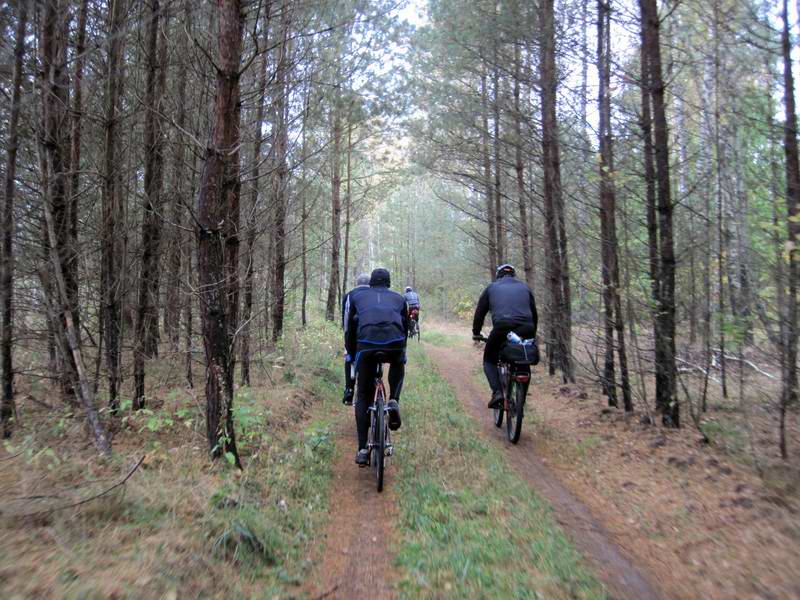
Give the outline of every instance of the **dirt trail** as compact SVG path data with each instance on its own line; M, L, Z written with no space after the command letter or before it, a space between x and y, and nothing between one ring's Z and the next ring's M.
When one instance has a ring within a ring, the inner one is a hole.
M505 440L505 429L495 429L486 406L488 395L475 383L473 375L478 355L467 348L448 348L426 345L426 351L437 366L442 376L452 385L461 401L480 426L482 433L503 447L513 467L553 508L557 519L578 549L594 568L598 577L607 587L612 598L626 598L632 600L658 600L666 597L649 579L623 552L600 522L593 516L589 509L572 494L537 456L535 439L525 432L524 426L522 436L518 445L512 446Z
M309 597L314 598L339 598L343 599L366 598L377 600L386 600L396 597L392 587L393 576L391 548L396 511L394 497L391 488L391 472L387 473L388 488L377 494L373 471L367 468L358 468L354 462L356 433L353 416L349 412L346 419L341 421L336 433L336 449L329 501L329 520L325 534L325 545L318 557L320 561L309 583Z

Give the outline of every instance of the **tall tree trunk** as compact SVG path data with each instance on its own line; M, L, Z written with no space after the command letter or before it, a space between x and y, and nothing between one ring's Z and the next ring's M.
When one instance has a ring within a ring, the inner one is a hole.
M614 288L611 277L612 269L612 253L617 251L612 246L610 221L614 220L615 196L612 179L613 175L612 140L610 120L610 98L609 85L610 73L607 36L607 29L610 25L610 5L603 0L598 0L597 39L597 64L599 84L598 98L599 118L598 136L599 140L600 221L601 231L601 271L605 352L603 374L602 378L603 392L607 397L609 406L618 406L615 369L614 324Z
M46 220L42 220L46 255L48 259L58 257L58 267L62 275L68 270L65 265L70 261L70 210L69 181L70 133L68 108L69 104L69 77L67 63L67 48L70 14L66 0L56 0L45 5L41 34L40 48L42 57L42 99L43 123L41 136L43 164L43 186L46 190L45 199L52 217L55 237L50 237ZM55 364L63 397L70 403L74 402L75 388L73 355L65 338L64 314L65 304L56 299L60 290L53 283L53 275L51 271L43 277L45 293L51 306L59 311L56 316L60 321L52 323L55 346Z
M96 447L103 455L111 452L110 440L96 409L93 392L85 372L76 330L76 325L69 303L69 292L64 275L64 267L68 257L67 253L69 234L68 188L69 140L70 129L68 124L69 86L66 58L69 18L69 12L65 0L49 0L45 3L41 27L42 78L41 82L42 104L41 140L44 159L45 188L43 202L45 236L48 242L50 268L41 268L42 279L48 283L48 313L55 332L55 340L63 360L63 377L71 388L76 389L93 434Z
M496 227L495 204L493 196L491 165L489 150L488 91L485 71L481 76L481 104L482 108L481 145L481 151L483 163L483 172L485 195L485 199L487 207L489 268L490 276L494 279L496 267L500 264L497 244L498 234Z
M257 104L255 130L251 159L252 169L247 220L249 224L246 239L245 260L244 299L242 309L242 321L240 355L241 365L240 369L241 385L247 386L251 385L250 374L250 345L253 328L251 323L254 298L255 248L257 228L255 222L255 217L258 211L261 152L263 143L263 125L265 113L268 59L265 52L260 69L257 86ZM262 42L266 48L269 42L270 12L271 2L268 2L265 11L265 19L262 25Z
M178 352L181 330L180 326L181 312L181 286L177 284L182 280L182 265L185 237L183 227L184 205L186 198L185 173L186 145L182 139L178 139L174 148L174 161L170 207L170 224L172 229L167 248L167 282L163 326L173 352ZM180 131L186 128L187 113L186 105L187 93L187 65L183 61L189 52L188 40L190 36L182 33L179 37L179 53L182 58L178 72L177 93L177 103L178 111L176 123ZM185 4L183 17L186 30L191 35L193 28L192 8L190 4Z
M548 353L551 375L557 369L561 370L564 382L575 381L571 353L571 296L563 197L560 173L560 153L556 107L557 103L557 80L555 50L554 0L543 0L540 7L541 58L539 68L542 111L542 150L544 174L544 197L545 229L548 242L548 277L551 291L549 312L550 334Z
M658 201L657 205L659 238L659 276L660 288L657 320L659 321L658 334L655 341L656 351L656 407L661 414L663 423L668 426L680 427L680 416L676 393L675 336L675 263L673 233L673 209L670 187L668 136L665 103L665 87L662 77L661 57L659 34L660 22L656 0L640 0L642 19L642 39L647 59L648 80L653 111L654 146Z
M301 196L301 260L302 282L301 307L301 323L304 328L307 324L308 276L307 220L309 216L307 207L306 172L307 148L307 123L309 116L309 106L311 93L310 86L305 95L302 128L301 155L301 176L299 188Z
M500 122L501 118L500 111L501 94L500 85L499 67L496 63L497 59L497 53L495 50L495 65L493 69L493 137L494 191L497 244L497 260L499 264L507 261L506 236L506 228L504 222L504 211L502 199L501 178L501 155Z
M161 102L166 80L166 34L162 35L159 45L159 26L162 8L159 0L151 0L147 29L147 74L145 103L147 108L145 116L145 161L144 184L145 192L142 227L142 263L139 284L136 326L134 345L134 390L133 407L136 411L145 406L145 358L157 356L158 342L159 255L162 229L163 139L160 122Z
M334 98L334 106L331 110L332 145L331 160L331 252L331 259L329 281L326 305L326 320L335 321L337 298L340 285L339 260L341 241L341 201L340 197L341 181L340 166L341 156L341 123L340 110Z
M598 56L599 92L598 100L599 110L600 187L601 207L601 242L603 250L603 266L604 302L606 314L606 364L611 363L605 374L609 404L616 406L617 398L613 356L614 350L613 333L617 335L616 348L619 359L621 388L623 393L623 403L626 411L633 411L629 378L621 296L616 221L616 193L614 181L613 134L611 122L611 103L610 94L611 72L611 41L610 29L611 0L598 0Z
M80 335L80 316L78 272L79 261L78 242L78 214L79 210L82 138L83 94L82 86L86 47L85 43L88 11L88 0L81 0L79 7L75 46L75 62L73 88L72 123L70 162L71 172L69 214L70 227L69 232L69 259L64 266L64 274L69 294L69 301L75 323L79 346L81 342Z
M102 200L101 264L101 292L103 296L103 323L108 383L109 405L114 413L119 407L118 393L121 345L122 310L121 289L123 282L123 203L120 186L119 120L122 71L121 62L124 44L123 22L126 12L127 0L109 0L109 45L107 59L105 101L105 147Z
M514 124L515 146L515 167L517 183L517 190L520 227L520 232L525 278L529 286L533 287L533 267L530 249L530 239L525 186L524 180L523 145L521 124L522 120L522 113L520 101L520 93L522 72L520 50L517 45L514 56L515 61L514 68Z
M784 102L786 117L784 128L784 142L786 189L788 272L785 342L784 340L785 368L780 408L781 416L781 429L780 450L783 458L789 458L784 432L786 410L789 405L798 401L798 380L797 365L799 316L798 311L798 287L800 275L800 250L798 246L800 235L800 161L798 157L797 126L794 81L792 69L791 46L787 0L783 0L783 27L781 40L784 71Z
M206 153L201 184L197 200L197 254L202 326L206 363L206 401L207 441L213 457L225 456L241 468L236 445L233 418L235 352L234 343L238 324L240 175L239 171L240 109L240 68L244 14L241 0L218 0L216 11L218 23L218 48L215 103L213 128Z
M0 259L0 309L2 313L2 333L0 337L0 364L2 368L2 394L0 398L0 422L2 426L4 439L10 437L12 433L15 410L13 386L14 375L13 368L13 299L14 261L13 250L14 226L14 197L16 189L16 160L19 143L18 127L21 103L21 87L24 62L28 4L27 0L18 1L17 22L15 40L12 96L8 126L7 151L5 170L3 218L2 232L3 238Z
M351 168L352 146L352 124L348 122L347 144L346 165L346 180L345 203L345 224L343 268L343 285L345 288L348 286L350 250L351 216L351 204L352 200L351 195Z
M725 291L724 284L726 265L728 233L725 224L723 187L723 175L724 159L720 142L720 106L719 73L720 67L718 22L719 18L719 0L714 0L714 15L713 32L714 46L714 138L715 160L715 186L717 206L717 268L718 300L717 315L718 319L720 351L720 376L723 398L728 398L725 350Z
M279 57L276 76L277 93L276 114L277 135L275 141L275 151L277 166L274 180L275 216L273 228L274 251L273 258L273 286L274 308L272 314L272 342L276 343L282 337L285 311L286 230L286 222L288 202L288 170L287 159L288 137L288 115L289 101L288 76L290 44L289 40L291 19L290 1L284 0L281 12L281 43L279 47Z

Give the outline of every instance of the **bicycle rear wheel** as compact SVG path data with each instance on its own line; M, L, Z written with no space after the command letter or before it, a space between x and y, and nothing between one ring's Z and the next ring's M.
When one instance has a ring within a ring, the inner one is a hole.
M372 465L375 473L377 484L377 491L382 493L384 477L385 455L386 425L385 421L384 400L382 392L378 392L375 403L375 408L373 418L374 425L372 431L371 458L370 462Z
M526 387L524 384L512 380L509 385L508 390L508 406L506 422L507 436L509 440L512 444L516 444L519 440L521 434Z
M495 426L499 428L502 426L503 422L504 410L495 408L493 411L493 417Z

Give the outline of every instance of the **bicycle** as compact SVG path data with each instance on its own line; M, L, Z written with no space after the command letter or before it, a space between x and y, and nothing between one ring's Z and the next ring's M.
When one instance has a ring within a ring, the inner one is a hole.
M525 359L513 361L503 357L504 351L511 344L505 344L501 351L498 365L504 400L503 408L493 408L493 421L497 428L502 427L504 418L506 422L506 434L509 441L513 444L518 444L521 434L525 403L531 378L531 362ZM488 338L479 335L477 341L487 342ZM512 344L517 347L523 344ZM522 355L527 359L527 354Z
M368 442L369 460L369 465L373 468L377 483L377 491L381 493L383 489L386 458L394 455L394 447L391 441L391 434L387 424L388 416L388 410L386 406L386 394L383 379L383 363L379 361L375 379L375 390L373 402L369 408L370 414L370 426Z
M412 339L415 335L418 341L422 340L421 339L421 331L419 321L419 309L411 308L409 314L409 328L408 337Z

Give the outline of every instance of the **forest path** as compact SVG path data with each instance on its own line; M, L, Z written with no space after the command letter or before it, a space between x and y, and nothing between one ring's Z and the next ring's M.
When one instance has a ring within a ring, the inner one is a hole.
M348 409L347 416L339 420L336 431L336 447L329 496L329 515L325 533L325 543L321 550L315 570L309 580L309 597L316 599L326 598L337 599L369 598L376 600L387 600L395 597L392 585L393 575L391 546L394 533L393 524L396 519L396 505L391 486L387 486L381 494L377 492L373 471L368 468L360 468L355 465L356 433L352 409Z
M536 454L536 439L524 425L521 439L517 445L512 445L505 439L505 429L495 428L486 405L489 393L476 383L474 374L481 357L465 339L447 347L425 344L427 353L443 377L453 388L470 415L478 422L479 430L485 437L502 446L510 464L552 507L557 520L575 545L594 569L597 576L606 586L612 599L626 598L632 600L658 600L665 597L611 538L610 534L590 510L565 487Z

